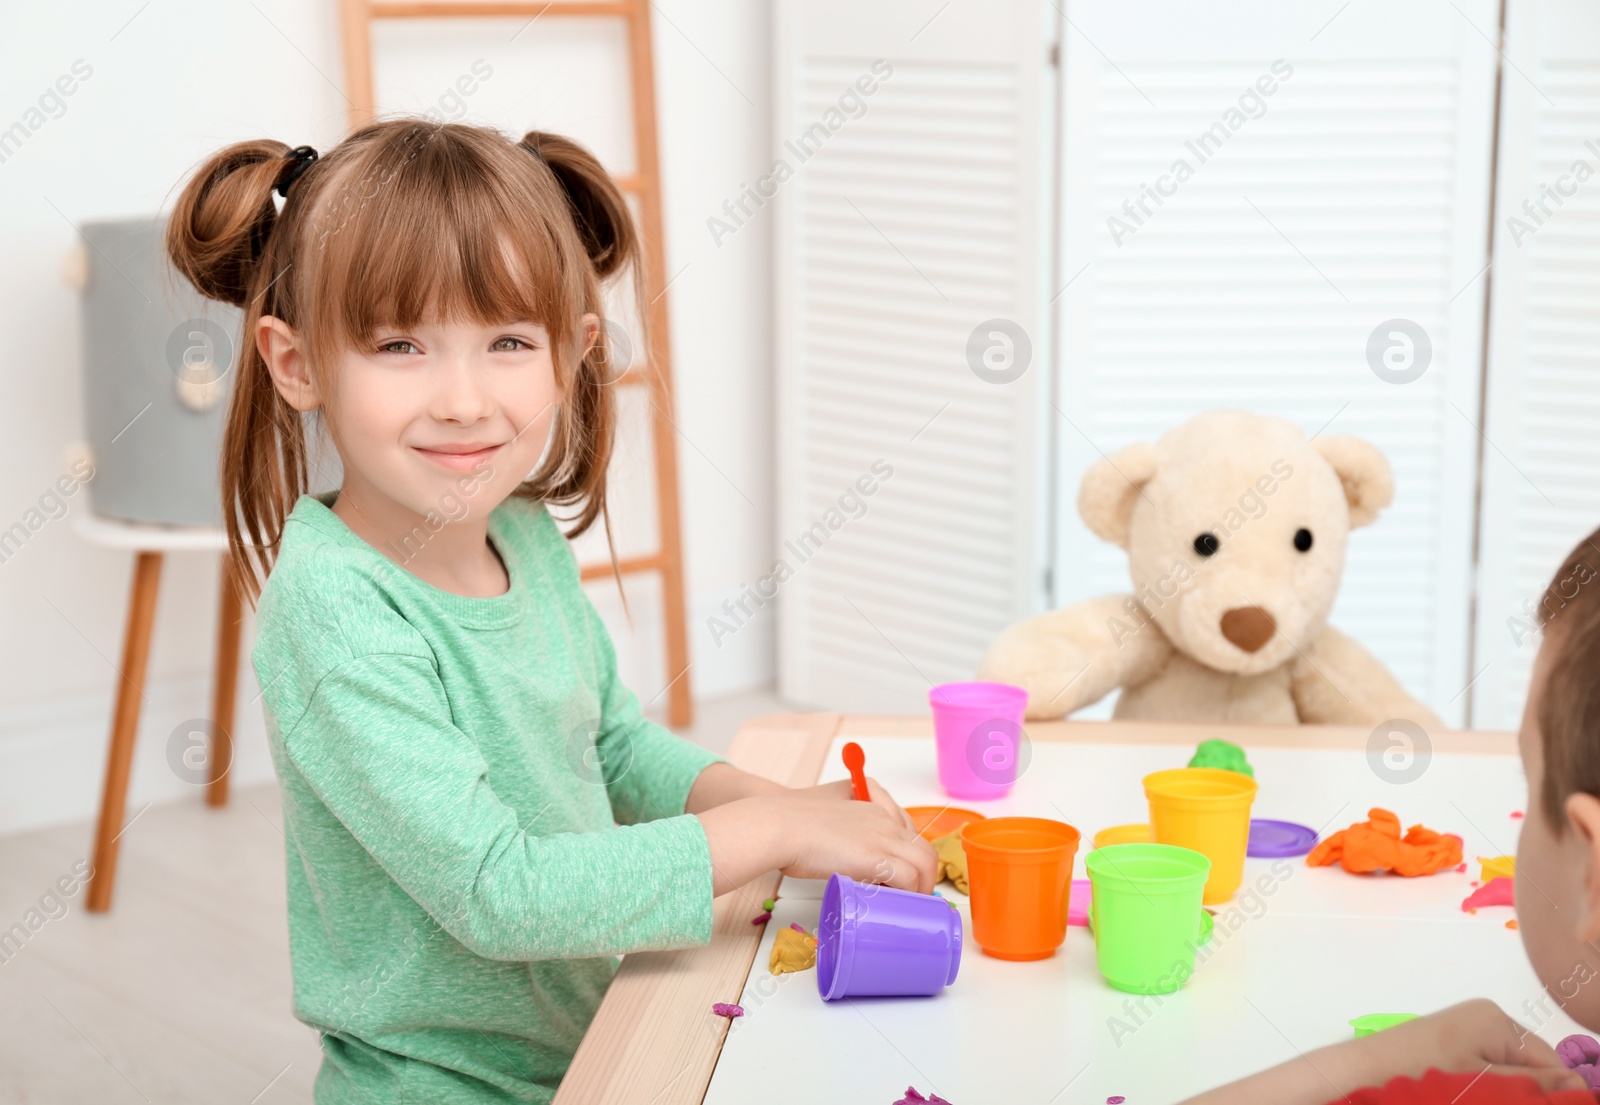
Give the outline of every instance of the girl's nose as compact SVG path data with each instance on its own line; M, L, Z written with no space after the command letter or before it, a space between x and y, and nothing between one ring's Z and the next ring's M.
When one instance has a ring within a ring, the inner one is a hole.
M471 423L487 415L493 411L493 401L483 382L480 369L469 357L454 357L441 366L439 386L433 397L431 413L436 419Z

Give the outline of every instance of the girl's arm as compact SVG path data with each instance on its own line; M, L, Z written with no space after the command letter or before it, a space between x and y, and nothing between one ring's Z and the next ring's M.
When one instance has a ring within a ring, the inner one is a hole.
M303 712L281 737L285 759L377 866L465 947L487 958L506 960L588 957L704 943L710 937L712 884L710 849L698 820L684 815L598 831L562 831L577 813L564 807L571 798L552 791L552 802L524 820L489 786L488 767L474 740L454 724L449 703L425 643L415 650L365 654L346 659L318 679ZM286 836L307 858L308 872L332 894L371 877L367 871L318 871L316 861L337 849L313 847L316 834L331 832L330 822L285 806Z
M704 943L711 937L712 897L774 867L809 878L835 872L926 890L932 888L935 861L931 847L906 830L877 803L848 802L806 791L733 800L697 816L683 814L599 831L550 831L541 825L561 824L561 808L539 810L525 826L488 784L488 768L474 740L456 726L431 656L420 642L416 650L374 653L347 658L318 679L305 709L281 737L287 762L379 867L456 939L479 956L505 960L589 957ZM286 806L286 836L298 846L329 827ZM312 847L307 863L332 894L364 873L316 871L314 861L327 850Z

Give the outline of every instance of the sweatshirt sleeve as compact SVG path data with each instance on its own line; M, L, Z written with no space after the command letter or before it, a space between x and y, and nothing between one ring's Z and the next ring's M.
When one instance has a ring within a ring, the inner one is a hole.
M643 717L637 696L618 678L614 647L602 620L585 594L583 601L592 644L598 655L600 677L601 727L596 744L614 817L621 824L637 824L683 814L688 794L700 772L713 763L724 762L724 758L676 735Z
M514 810L502 802L487 783L488 765L469 736L453 724L449 705L430 656L374 652L343 660L318 681L304 712L282 742L287 758L331 812L400 887L469 950L490 959L511 960L588 957L703 944L711 938L712 876L707 838L697 817L680 815L593 832L534 835L520 827ZM664 799L685 783L693 759L661 755L655 736L638 736L641 778L630 786L625 773L616 784L627 794L657 793Z

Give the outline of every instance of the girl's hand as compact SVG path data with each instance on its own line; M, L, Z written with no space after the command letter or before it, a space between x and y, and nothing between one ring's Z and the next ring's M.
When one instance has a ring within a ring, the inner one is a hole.
M834 783L821 786L735 800L698 813L710 847L714 895L725 893L774 868L797 878L825 878L836 871L859 881L879 883L928 894L935 886L938 865L936 851L911 828L908 819L886 794L869 802L842 800Z
M867 782L871 801L880 806L903 823L907 829L916 830L913 821L877 781L869 776ZM799 788L798 792L843 800L854 800L854 794L851 782L847 779L805 788Z
M877 883L928 894L937 883L938 861L936 851L916 833L905 813L881 789L869 783L873 802L853 801L848 781L840 784L848 801L840 801L830 784L797 792L792 798L777 800L787 804L783 816L792 828L787 855L779 869L786 875L798 878L825 878L836 871L860 882Z

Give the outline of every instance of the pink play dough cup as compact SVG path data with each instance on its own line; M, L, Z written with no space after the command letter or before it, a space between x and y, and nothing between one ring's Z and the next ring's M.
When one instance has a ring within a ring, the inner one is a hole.
M983 800L1003 798L1015 783L1024 736L1021 727L1028 699L1027 691L1021 687L991 682L955 682L933 687L928 693L935 729L939 781L946 794L954 798Z

